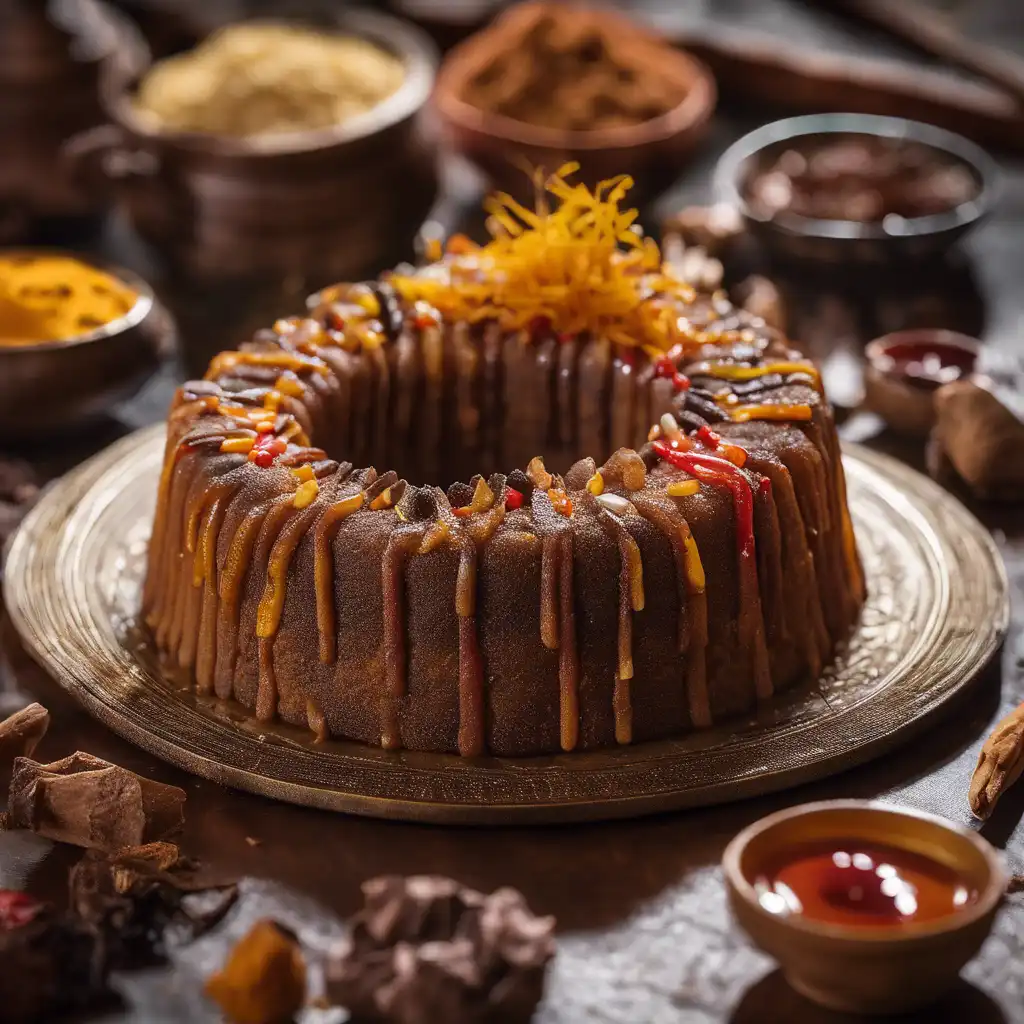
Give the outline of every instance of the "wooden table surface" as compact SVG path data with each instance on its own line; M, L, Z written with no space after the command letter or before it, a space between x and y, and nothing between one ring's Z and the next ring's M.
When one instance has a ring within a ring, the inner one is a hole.
M730 919L719 863L723 847L740 828L778 807L828 797L879 797L970 823L966 791L980 744L994 721L1024 698L1024 506L973 509L995 536L1009 571L1014 601L1011 631L1000 657L950 716L910 745L862 769L771 797L710 809L621 823L553 828L477 829L415 826L351 818L274 803L192 778L133 748L93 722L25 655L8 621L0 622L0 707L35 698L51 709L54 721L38 755L51 760L79 748L185 789L188 797L182 848L218 868L247 878L242 902L221 931L205 939L175 967L123 979L127 1009L102 1020L190 1022L218 1019L200 997L198 974L216 965L228 942L251 920L268 913L297 928L310 945L322 947L359 903L359 883L380 873L443 873L487 892L503 884L520 888L534 910L558 918L558 953L537 1019L544 1024L708 1022L824 1022L853 1020L818 1009L791 991L767 958L754 949ZM846 274L794 278L789 290L795 330L824 362L827 385L842 405L857 402L861 347L870 335L903 322L960 326L980 333L993 351L1007 358L1024 358L1024 166L1006 166L1007 187L998 214L971 238L966 253L927 275L892 275L885 281L859 281ZM1024 896L1011 897L984 949L953 996L911 1019L932 1022L1024 1022ZM77 851L22 833L0 833L0 887L22 887L60 902ZM51 474L96 450L121 432L162 418L178 372L172 366L141 395L98 428L30 455ZM1024 872L1024 783L1005 797L981 833L1005 851L1012 870ZM704 198L713 158L744 125L726 116L706 149L660 208ZM921 447L889 437L869 415L852 414L843 431L921 466ZM341 1020L344 1015L307 1011L307 1021Z

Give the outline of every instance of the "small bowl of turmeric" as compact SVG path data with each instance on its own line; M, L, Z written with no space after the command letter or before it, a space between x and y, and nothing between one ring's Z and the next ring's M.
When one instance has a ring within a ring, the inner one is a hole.
M486 174L492 184L522 199L529 196L531 179L524 167L552 172L566 162L578 162L580 179L591 186L616 175L629 175L635 181L634 195L650 196L670 185L702 138L716 104L714 77L702 63L616 11L541 0L513 6L486 28L462 42L447 55L438 75L433 101L447 142Z
M77 426L135 393L173 349L175 333L171 319L146 282L128 271L65 252L21 249L0 251L0 428L5 436L32 437Z

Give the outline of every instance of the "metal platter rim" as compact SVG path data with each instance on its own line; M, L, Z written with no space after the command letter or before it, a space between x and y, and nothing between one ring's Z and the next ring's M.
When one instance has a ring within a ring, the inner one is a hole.
M30 653L94 716L124 738L163 759L216 782L279 799L321 808L387 818L466 824L592 820L630 816L739 799L821 778L875 757L920 731L947 703L964 690L998 648L1008 626L1009 604L1006 573L993 539L962 505L932 482L893 459L853 445L844 446L849 473L860 485L888 491L889 501L905 504L904 514L937 549L939 590L931 617L941 620L918 638L918 647L947 640L950 594L958 583L943 560L942 525L972 552L966 563L971 572L981 571L988 599L970 627L960 626L953 640L973 639L965 657L944 669L941 692L890 728L875 728L861 743L803 758L772 772L748 771L689 789L628 789L614 795L587 795L586 781L692 758L701 752L686 748L689 739L659 741L622 750L519 760L490 758L476 764L448 755L388 755L357 744L332 743L333 756L357 775L369 768L413 776L457 769L462 778L557 777L581 785L578 797L553 801L453 802L382 795L326 784L315 785L246 768L255 737L191 712L201 730L215 726L219 733L204 736L207 750L220 738L236 748L231 763L207 755L200 744L160 731L124 707L124 700L103 688L80 632L95 624L95 609L77 607L61 589L62 577L82 560L82 547L106 510L133 482L123 469L140 459L159 460L164 429L160 424L124 438L50 487L10 544L3 588L10 614ZM146 698L173 704L171 718L189 708L178 696L157 686L147 689ZM58 602L49 616L41 614L34 587ZM828 718L833 732L842 718L858 713L858 704ZM46 634L55 616L68 634L62 638ZM788 736L821 724L810 720L789 730ZM296 765L306 760L293 750ZM264 753L277 744L261 744ZM123 647L112 656L126 656Z

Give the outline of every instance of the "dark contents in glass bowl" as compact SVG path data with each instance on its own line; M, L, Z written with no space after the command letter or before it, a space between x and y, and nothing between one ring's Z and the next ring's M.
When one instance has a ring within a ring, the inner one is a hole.
M974 371L977 358L977 353L958 344L923 337L917 340L895 341L885 346L881 353L874 357L876 367L882 372L916 386L927 389L934 389L968 376Z
M850 134L826 138L812 137L794 140L777 158L749 176L745 189L747 199L756 214L767 221L783 213L811 219L877 223L893 217L909 219L944 213L976 197L981 189L969 166L949 153L915 141L862 134Z

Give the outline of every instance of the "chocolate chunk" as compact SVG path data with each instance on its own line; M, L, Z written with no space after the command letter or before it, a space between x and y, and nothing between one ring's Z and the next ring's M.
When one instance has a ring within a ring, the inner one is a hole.
M462 482L454 482L449 486L447 494L449 502L453 508L457 508L465 506L471 502L473 495L473 489L469 484Z
M69 844L112 851L162 838L182 826L185 795L181 789L149 780L86 753L78 752L63 760L44 765L23 757L16 758L8 799L8 827L25 828L52 839Z
M363 884L364 908L353 918L350 945L330 970L330 994L357 1017L407 1024L438 1020L451 1024L466 1022L527 1021L542 997L545 969L554 953L554 919L533 916L520 893L507 887L487 896L440 876L403 877L376 878Z
M529 499L533 490L533 483L523 470L519 469L513 469L507 476L507 485L523 494L524 499Z
M222 970L212 975L206 985L206 994L220 1006L228 1020L240 1024L280 1024L293 1018L305 1002L306 970L301 951L293 935L274 921L266 919L256 923L232 950Z
M4 769L19 757L30 757L45 734L49 725L50 717L48 711L38 703L33 703L0 722L0 769Z
M70 908L102 939L104 956L110 969L129 969L162 962L168 946L194 940L221 920L233 904L238 892L233 884L211 886L201 879L197 864L181 856L177 847L172 843L156 842L110 854L92 850L73 868L70 879Z

